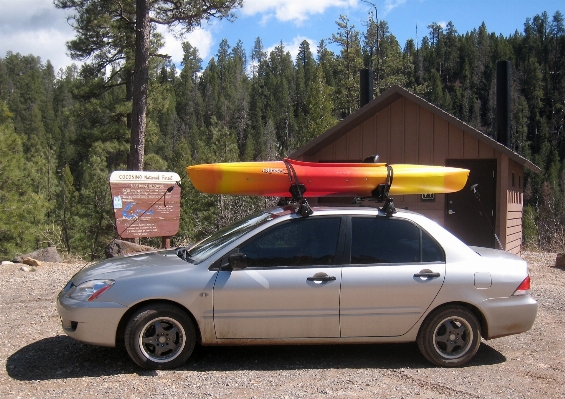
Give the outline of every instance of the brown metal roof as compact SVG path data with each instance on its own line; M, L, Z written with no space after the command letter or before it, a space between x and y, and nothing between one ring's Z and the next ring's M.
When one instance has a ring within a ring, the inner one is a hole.
M541 173L541 169L533 163L492 138L418 96L399 86L393 86L378 97L325 132L302 147L290 154L289 158L296 159L301 157L315 154L332 142L343 136L354 128L401 98L404 97L442 118L483 142L497 151L504 154L521 165L537 173Z

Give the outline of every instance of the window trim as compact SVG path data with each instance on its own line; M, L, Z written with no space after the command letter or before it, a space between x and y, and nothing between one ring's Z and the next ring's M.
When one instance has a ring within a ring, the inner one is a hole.
M397 220L412 224L419 229L420 253L420 262L391 262L369 263L365 264L359 263L351 263L352 248L352 244L353 233L352 235L353 218L388 218L387 216L375 215L349 215L347 218L347 239L344 252L343 265L345 267L359 267L382 266L409 265L415 265L422 264L420 265L446 264L446 255L444 249L432 234L431 234L420 225L409 219L397 218ZM423 236L423 232L425 232L441 250L443 260L426 262L422 261L423 255L423 248L422 244Z
M340 220L340 228L338 234L338 238L336 246L336 251L334 264L330 265L318 265L314 264L306 266L293 266L289 265L273 266L250 266L240 270L272 270L291 269L336 268L342 268L344 257L344 251L346 236L346 215L321 215L319 216L311 216L308 218L317 219L326 219L331 218ZM229 255L239 251L239 247L257 238L261 235L266 234L272 229L279 227L286 223L291 223L295 220L305 220L302 218L292 218L282 220L258 232L244 241L240 243L234 248L232 248L226 252L222 256L219 261L214 262L214 270L221 270L221 266L224 266L227 262ZM234 272L240 271L239 269Z

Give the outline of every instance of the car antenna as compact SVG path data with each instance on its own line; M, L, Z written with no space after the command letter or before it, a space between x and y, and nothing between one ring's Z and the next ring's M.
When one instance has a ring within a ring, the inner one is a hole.
M489 217L485 210L483 205L480 199L480 195L478 191L477 190L478 183L471 185L471 188L470 188L478 202L480 207L479 213L483 213L484 214L486 218L490 228L497 242L500 247L500 249L504 250L504 248L500 240L493 227L492 222Z

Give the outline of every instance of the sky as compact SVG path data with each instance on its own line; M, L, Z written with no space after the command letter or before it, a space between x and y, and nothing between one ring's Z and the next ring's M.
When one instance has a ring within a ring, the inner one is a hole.
M300 42L308 40L313 53L321 39L328 39L338 31L336 23L341 15L346 15L357 30L364 31L370 12L374 16L376 10L379 21L384 19L402 47L410 37L418 42L428 33L427 26L433 23L444 25L451 21L460 35L478 28L484 21L488 31L508 36L517 31L522 32L525 20L545 11L551 18L557 10L565 15L565 3L561 0L362 0L244 0L243 8L234 11L237 17L235 22L212 20L179 40L164 29L166 44L161 53L169 54L179 69L182 56L181 41L188 41L198 49L204 68L217 51L221 39L226 39L232 48L240 39L249 57L257 37L261 38L264 48L269 51L282 42L286 50L295 58ZM0 54L3 58L8 51L25 55L39 56L43 62L50 60L56 71L74 62L67 55L66 42L74 38L74 31L67 21L69 11L55 9L52 0L0 0Z

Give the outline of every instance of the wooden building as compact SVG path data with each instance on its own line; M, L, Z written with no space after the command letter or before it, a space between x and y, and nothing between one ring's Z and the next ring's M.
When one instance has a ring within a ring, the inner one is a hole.
M495 248L499 248L498 239L507 252L520 253L522 240L523 179L524 167L539 173L540 169L529 161L500 143L421 98L398 86L394 86L323 134L290 155L292 159L316 162L360 162L367 156L379 154L379 162L437 165L463 167L471 170L466 187L457 193L449 194L395 196L394 201L397 208L406 208L423 214L441 224L468 244ZM320 198L311 200L310 204L343 205L352 204L352 198Z

